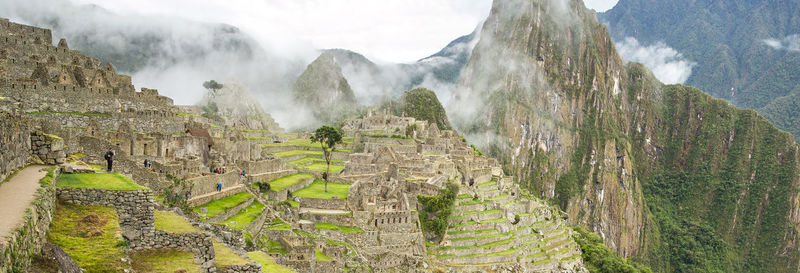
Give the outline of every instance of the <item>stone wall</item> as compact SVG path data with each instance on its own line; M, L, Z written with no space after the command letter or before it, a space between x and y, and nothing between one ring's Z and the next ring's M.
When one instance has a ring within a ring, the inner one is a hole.
M207 219L206 221L212 223L221 222L237 214L240 210L245 208L252 204L255 200L254 198L250 198L232 208L227 210Z
M31 146L33 155L38 157L43 162L47 164L61 164L65 162L66 155L64 149L64 141L61 137L54 135L45 133L41 131L36 131L31 133Z
M29 160L31 156L31 146L30 133L32 126L31 122L27 119L22 117L5 113L0 113L0 163L0 184L11 174L15 171L21 169Z
M42 186L37 193L38 196L32 203L23 219L23 225L15 231L6 239L0 238L0 272L24 272L30 264L32 257L40 252L43 245L46 241L46 236L52 217L56 203L56 197L55 180L59 173L56 167L51 173L52 177L46 177L43 181Z
M192 251L195 257L196 262L199 262L202 268L209 269L214 267L215 254L213 244L213 238L203 233L172 233L156 230L153 237L144 239L138 243L137 248L142 249L179 249L187 251ZM208 269L207 272L213 272Z
M221 183L223 188L224 189L238 185L242 184L243 180L238 172L234 170L228 170L228 172L224 174L209 174L205 176L198 177L187 180L189 182L193 184L192 194L196 196L214 192L216 191L216 187L218 183Z
M322 199L304 198L298 197L300 207L305 208L318 208L323 209L342 210L346 210L346 200L326 199Z
M165 180L157 173L143 167L141 162L133 162L128 155L118 149L117 150L113 164L113 170L122 173L131 178L138 183L147 187L156 192L160 192L170 183ZM109 148L114 147L111 143L94 137L86 136L81 136L79 142L82 151L87 155L89 162L96 162L104 165L105 161L102 156L107 152Z
M246 174L250 174L254 175L258 174L274 172L284 169L283 166L284 164L278 159L271 159L273 160L251 161L241 161L238 163L239 167L245 170Z
M142 238L151 238L155 236L154 217L154 208L153 195L152 191L139 190L133 191L116 191L101 189L69 189L59 188L57 194L59 199L65 202L84 205L106 206L115 208L119 217L119 223L125 237L130 241L132 247L136 249L140 243Z

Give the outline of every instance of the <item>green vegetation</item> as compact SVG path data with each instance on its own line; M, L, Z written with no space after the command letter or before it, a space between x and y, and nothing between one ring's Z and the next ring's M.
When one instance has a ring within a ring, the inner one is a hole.
M493 209L491 210L472 211L467 211L462 214L466 215L481 214L487 214L500 213L503 211L499 209Z
M315 228L317 229L330 230L336 230L340 231L344 233L360 233L364 232L363 230L357 227L345 226L341 226L329 223L315 223Z
M224 122L224 118L222 118L219 114L219 110L217 104L214 102L210 102L204 106L203 107L201 116L209 119L212 120L220 122Z
M306 157L304 158L297 159L295 160L287 161L287 163L292 164L296 167L301 167L310 163L325 162L325 160L321 158L311 157ZM343 161L341 160L331 160L332 163L343 163Z
M214 200L200 206L193 208L193 210L197 213L203 218L209 218L214 216L227 210L232 208L253 197L250 193L246 192L242 192L234 195L229 196L216 200ZM207 213L203 214L202 211L203 208L207 208Z
M173 233L190 233L194 232L198 233L202 233L202 231L196 227L192 226L190 222L184 218L170 211L164 211L156 210L154 212L155 222L155 226L156 230L160 230Z
M287 157L289 157L299 155L323 155L323 151L318 151L298 150L291 150L289 151L275 152L274 155L280 158Z
M106 113L86 112L65 112L43 111L37 111L35 112L30 112L27 114L40 115L54 114L57 115L77 115L81 116L98 117L111 117L111 114Z
M214 239L213 243L215 255L215 260L217 268L226 268L233 265L244 265L248 263L248 261L239 256L224 244Z
M316 261L320 262L321 261L329 261L333 259L326 255L318 249L315 249L316 257Z
M265 240L267 241L262 244L261 244L256 245L260 248L265 248L267 249L267 253L277 253L283 255L287 254L288 252L284 246L284 245L279 242L280 241L270 240ZM265 235L262 235L262 238L269 238Z
M311 174L302 173L298 173L292 175L286 176L270 181L269 180L270 190L276 192L281 191L290 186L303 181L315 177Z
M243 229L252 223L255 219L259 217L265 208L265 206L258 201L254 201L248 207L243 209L233 216L221 223L232 229Z
M57 186L60 188L92 188L123 191L148 190L147 188L137 184L129 178L119 173L114 172L112 173L95 173L73 174L64 174L60 176L57 181Z
M194 263L194 254L190 251L185 251L174 249L155 249L151 250L142 250L131 252L131 263L132 267L135 272L174 272L179 269L187 270L187 272L200 272L200 266Z
M80 267L88 272L120 272L126 267L120 260L126 257L123 238L118 234L122 232L118 223L118 216L113 208L98 206L86 206L63 203L57 205L48 233L48 241L60 246Z
M323 172L323 173L327 171L328 169L326 168L330 167L330 172L334 173L338 173L342 171L345 167L344 165L331 165L316 163L297 167L300 169L315 171Z
M340 199L346 199L348 194L350 185L348 184L339 184L331 183L328 187L328 191L325 191L324 187L324 182L320 180L315 180L312 184L305 188L299 190L292 193L293 196L306 198L321 199L330 199L336 196Z
M618 256L612 251L604 245L603 240L597 234L588 232L577 226L573 238L581 248L584 264L589 271L593 273L609 273L624 272L628 273L649 272L653 272L650 268L630 260Z
M394 105L392 111L395 115L399 116L405 113L406 116L414 118L418 120L425 120L431 123L435 123L439 129L448 130L452 128L446 114L444 108L433 91L423 88L415 88L417 89L408 90L400 97L399 102Z
M423 231L434 234L437 238L441 239L447 228L457 194L459 190L458 185L448 182L447 186L443 189L441 189L438 195L429 197L418 195L417 199L422 208L419 214L419 218Z
M322 176L325 183L325 192L329 191L327 186L329 181L330 168L332 152L336 150L336 145L342 143L342 137L341 133L338 129L328 126L323 126L315 130L311 137L312 143L320 143L320 146L323 151L325 160L328 168L324 171Z
M293 273L294 271L289 268L276 264L273 258L263 252L259 251L247 252L247 257L258 263L262 266L262 273Z

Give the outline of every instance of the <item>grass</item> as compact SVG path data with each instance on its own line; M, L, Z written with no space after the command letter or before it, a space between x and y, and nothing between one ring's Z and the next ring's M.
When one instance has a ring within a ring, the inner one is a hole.
M235 229L243 229L252 223L255 219L259 217L265 208L265 206L258 201L254 201L251 205L246 208L241 210L235 215L224 221L223 224L230 228Z
M325 160L321 158L311 157L307 157L298 159L295 160L287 161L287 163L292 164L296 167L298 167L311 163L323 163L326 161ZM331 160L332 163L341 163L344 161L340 160Z
M327 244L332 245L342 246L342 245L347 247L351 252L352 253L348 253L345 255L352 256L358 256L358 255L354 247L349 243L345 241L336 241L329 239L326 238L325 240Z
M502 210L498 209L493 209L491 210L473 211L467 211L463 213L463 215L467 215L482 214L490 214L502 212Z
M60 176L57 181L57 186L60 188L73 188L77 189L86 188L91 188L113 190L123 191L146 190L150 189L137 184L129 178L119 173L114 172L112 173L96 173L74 174L64 174Z
M286 223L282 224L280 224L271 226L266 229L275 230L290 230L290 224Z
M270 191L281 191L290 186L303 181L310 178L315 176L311 174L300 173L282 177L268 182L270 185Z
M235 265L244 265L249 262L236 254L229 248L220 242L214 239L213 243L214 247L215 255L216 266L219 268L221 266L223 267Z
M321 145L318 143L312 143L310 139L291 139L284 143L276 143L264 144L261 146L266 147L281 147L292 146L299 147L316 148L320 148L321 150Z
M286 202L290 204L291 207L295 208L299 208L299 202L294 200L286 200Z
M120 272L126 267L120 260L126 256L121 237L121 230L118 223L118 216L113 208L100 206L87 206L68 204L58 204L48 232L48 241L60 246L80 267L88 272ZM100 220L98 224L90 225L86 224L81 220L88 215L97 215ZM87 230L94 232L103 232L98 236L89 236Z
M494 197L488 198L485 200L494 201L505 198L511 197L511 195L507 194L502 194Z
M279 265L275 263L274 259L265 253L260 251L247 252L247 257L258 263L262 266L262 272L267 273L287 273L296 272L289 268Z
M459 194L457 197L457 199L472 199L473 197L472 195L468 194Z
M200 272L200 266L194 263L194 254L189 251L183 251L175 249L154 249L152 250L148 250L136 251L131 254L132 269L136 272L174 272L179 269L184 269L188 272Z
M483 183L479 183L477 186L479 187L486 186L496 185L497 183L496 181L492 180L493 181L488 181Z
M248 199L252 198L252 194L246 192L242 192L234 195L228 196L217 200L211 201L207 203L197 207L193 208L194 211L201 215L201 217L208 218L215 216L244 202ZM207 212L204 216L201 212L201 208L207 208Z
M267 253L276 253L278 254L285 255L289 252L287 251L283 244L278 241L273 240L269 240L264 247L267 248Z
M331 199L335 196L342 200L346 199L349 190L350 184L344 184L328 183L328 190L326 193L325 190L324 181L320 180L315 180L312 184L305 188L299 190L292 193L293 196L316 199Z
M327 164L323 163L315 163L303 166L299 166L298 168L306 170L316 171L323 172L327 171ZM333 173L337 173L341 172L344 168L346 166L342 165L332 165L334 164L330 165L330 172Z
M504 217L503 218L491 219L483 220L479 222L481 223L499 223L508 221L508 219Z
M317 151L297 150L291 150L289 151L275 152L274 155L278 157L287 157L299 155L323 155L323 151Z
M453 238L449 239L452 241L460 241L469 240L482 239L500 237L507 236L507 234L501 233L492 233L494 234L489 234L474 236L465 237Z
M316 261L329 261L333 259L326 255L318 249L315 249L316 253Z
M364 232L363 230L357 227L345 226L341 226L329 223L315 223L315 227L316 229L327 230L337 230L344 233L360 233Z
M201 230L191 225L191 223L184 218L170 211L161 211L157 210L154 212L155 220L155 226L156 230L160 230L173 233L192 233L194 232L199 233L203 232Z

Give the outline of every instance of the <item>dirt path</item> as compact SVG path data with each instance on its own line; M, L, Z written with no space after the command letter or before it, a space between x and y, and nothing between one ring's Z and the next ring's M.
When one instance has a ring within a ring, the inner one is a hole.
M44 170L50 166L29 166L18 173L10 180L0 185L0 220L0 242L5 242L7 236L11 234L15 229L23 224L21 222L25 214L25 210L30 206L35 197L36 191L40 186L39 181L48 173Z

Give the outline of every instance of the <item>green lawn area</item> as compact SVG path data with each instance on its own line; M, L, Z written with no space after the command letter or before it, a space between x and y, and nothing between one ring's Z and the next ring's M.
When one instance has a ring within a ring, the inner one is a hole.
M192 209L196 212L202 217L209 218L217 215L240 204L250 198L252 198L252 194L246 192L242 192L221 199L215 200L194 208ZM203 208L208 208L207 212L204 216L201 210Z
M174 272L179 269L184 269L192 273L200 272L200 266L194 263L194 254L189 251L183 251L175 249L154 249L152 250L144 250L132 252L131 257L132 267L135 272Z
M316 253L316 261L329 261L333 259L326 255L318 249L315 249Z
M339 199L346 199L349 190L350 184L344 184L328 183L328 192L325 191L324 181L320 180L315 180L312 184L305 188L299 190L292 193L293 196L308 198L319 199L330 199L334 196L338 196Z
M262 213L266 206L257 201L255 201L246 208L243 209L235 215L229 218L222 223L230 228L235 229L243 229L252 223Z
M312 164L303 166L299 166L298 168L308 170L323 172L327 171L327 164L323 163L316 163ZM330 167L330 172L333 173L337 173L341 172L344 168L346 166L342 165L336 165L332 164Z
M290 186L315 176L311 174L301 173L291 175L282 177L268 182L270 185L270 190L276 192L281 191Z
M286 162L292 164L296 167L298 167L311 163L325 163L325 160L321 158L311 157L307 157L305 158L298 159L294 160L288 161ZM340 160L331 160L331 163L341 163L344 161Z
M289 151L275 152L274 155L278 157L287 157L299 155L323 155L323 151L317 151L297 150L291 150Z
M49 241L59 246L83 269L87 272L122 272L126 265L122 263L121 258L127 257L122 244L123 240L118 222L118 217L114 208L99 206L86 206L70 204L57 204L55 211L47 236Z
M124 191L143 190L149 190L147 188L137 184L129 178L121 174L114 172L110 173L96 173L74 174L64 174L60 175L57 181L57 186L60 188L74 188L78 189L83 188L93 188Z
M229 248L225 245L215 239L213 242L215 254L215 260L217 268L224 267L235 265L244 265L249 262L236 254Z
M497 183L498 182L491 180L493 181L489 181L482 183L480 183L476 186L480 187L483 186L487 186L496 185Z
M473 211L467 211L463 213L464 215L483 214L491 214L501 212L503 211L499 209L493 209L491 210Z
M293 146L300 147L317 148L321 148L320 143L312 143L310 139L291 139L284 143L276 143L264 144L261 146L268 147L278 147Z
M279 242L274 240L268 240L264 246L259 246L262 247L267 248L267 253L277 253L283 255L287 254L288 252L282 243Z
M255 251L251 252L248 252L247 255L249 258L258 263L262 266L262 272L267 273L291 273L296 272L289 268L279 265L275 263L274 259L265 253L260 251Z
M170 211L161 211L157 210L154 212L155 220L155 226L156 230L160 230L173 233L202 233L202 231L196 227L192 226L190 222L184 218Z
M341 226L329 223L315 223L315 228L317 229L330 230L336 230L340 231L344 233L360 233L364 232L363 230L357 227L345 226Z

